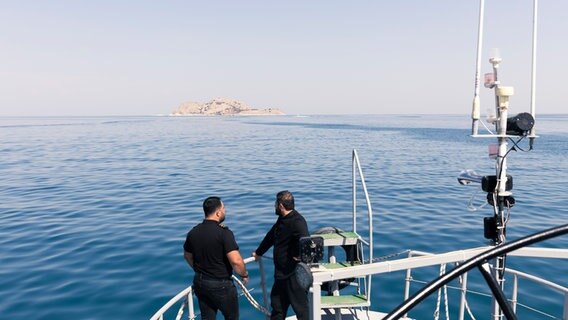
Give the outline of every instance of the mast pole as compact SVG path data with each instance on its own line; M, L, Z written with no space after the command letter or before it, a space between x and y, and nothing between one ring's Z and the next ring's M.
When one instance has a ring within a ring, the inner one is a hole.
M487 200L493 207L493 217L484 219L484 236L492 241L494 246L498 246L506 242L506 226L510 208L514 205L515 201L512 195L512 180L507 174L508 139L512 136L528 136L530 150L536 137L534 128L535 108L537 27L538 0L533 0L532 68L531 89L530 114L522 113L510 118L508 117L509 107L509 99L514 93L514 88L501 85L498 72L500 64L502 60L498 51L493 52L489 59L493 69L492 78L485 78L485 86L494 89L495 103L495 116L488 116L488 121L495 126L497 142L497 149L495 163L496 174L492 176L484 176L481 180L483 190L488 192ZM472 111L472 137L480 137L478 134L480 114L479 98L481 53L483 35L484 5L485 0L480 0L479 22L474 97ZM497 286L504 290L504 278L506 263L506 256L502 255L495 258L492 262L495 281ZM504 314L497 300L493 299L491 320L501 320ZM489 155L495 155L492 150ZM469 176L469 182L473 181ZM459 179L460 183L465 184Z
M475 136L478 134L479 121L480 117L480 97L479 99L480 83L481 64L482 48L483 28L484 20L484 0L480 0L479 18L478 29L477 53L476 60L476 68L474 88L474 97L472 107L472 115L471 113L472 121L472 135Z
M495 84L494 88L497 120L495 123L497 133L498 147L498 154L495 165L496 173L496 185L493 194L494 218L496 230L496 235L492 242L496 246L506 241L506 232L505 209L509 207L507 203L508 196L513 195L507 188L507 163L506 159L507 151L507 124L509 101L509 97L513 95L514 91L512 87L501 86L499 80L498 71L501 60L499 54L496 50L489 61L493 66L493 72ZM498 284L503 290L504 284L505 256L499 256L494 260L495 278ZM503 314L495 298L493 301L493 320L502 320Z
M537 44L538 6L538 0L533 0L533 25L532 44L531 83L531 90L530 113L536 121L536 101L535 97L536 91L536 68L537 48ZM536 132L534 125L529 134L529 148L532 149L534 143Z

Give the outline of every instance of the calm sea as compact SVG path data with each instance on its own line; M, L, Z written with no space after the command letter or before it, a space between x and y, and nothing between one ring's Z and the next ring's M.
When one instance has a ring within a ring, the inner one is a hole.
M471 198L474 206L481 206L486 196L475 187L458 185L456 176L463 169L473 169L482 174L494 174L494 162L487 157L487 146L493 139L474 140L468 136L470 124L467 116L374 116L190 117L106 117L0 118L0 319L147 319L171 297L191 283L193 273L182 258L182 244L187 230L202 220L201 202L209 195L218 195L224 199L227 210L226 224L233 230L244 256L249 256L274 221L273 199L276 192L286 188L295 194L297 208L307 219L311 230L327 226L351 229L351 151L358 150L374 210L375 258L409 249L442 252L487 244L483 236L483 217L493 215L488 206L475 211L466 210ZM508 240L568 222L568 115L550 115L537 118L538 135L534 150L525 153L526 142L508 156L509 173L514 176L514 192L517 202L510 214ZM396 306L403 296L402 272L374 279L373 301L377 308L387 311ZM568 286L567 263L547 260L530 261L531 271ZM557 318L561 318L562 307L552 301L562 301L563 297L551 291L538 292L525 288L524 293L532 296L524 302L545 308ZM471 295L470 305L483 310L475 316L484 320L488 298ZM261 319L261 315L241 299L242 319ZM568 247L567 236L540 244L551 247ZM415 316L422 319L432 318L433 307L421 308ZM251 284L255 298L260 299L259 280L255 277ZM544 315L531 313L524 319L550 319ZM433 270L432 274L424 273L422 280L432 279L439 270ZM518 262L511 257L509 264L516 267ZM251 267L252 275L258 275L258 269ZM478 290L488 292L482 284Z

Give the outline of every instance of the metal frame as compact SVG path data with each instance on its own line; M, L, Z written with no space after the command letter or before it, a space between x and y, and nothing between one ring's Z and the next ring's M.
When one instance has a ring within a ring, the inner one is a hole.
M391 320L398 319L422 301L432 293L456 278L476 267L480 269L498 303L508 320L516 318L510 306L504 297L500 285L490 273L482 268L489 261L494 258L507 255L508 253L541 241L563 235L568 233L568 224L557 227L553 228L507 243L496 246L479 254L467 260L467 261L435 280L401 304L385 317L384 320ZM568 258L568 250L564 250L567 255L563 258Z

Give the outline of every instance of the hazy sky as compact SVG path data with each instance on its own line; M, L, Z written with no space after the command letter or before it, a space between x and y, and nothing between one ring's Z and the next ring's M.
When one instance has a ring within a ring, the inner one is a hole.
M137 115L168 114L183 101L205 102L217 97L235 98L256 108L277 107L290 114L469 113L473 97L479 0L313 1L225 1L87 0L50 1L5 0L0 5L0 116L39 115ZM492 48L499 48L503 61L500 76L503 84L515 86L515 95L511 100L511 112L529 111L532 16L533 0L486 0L485 28L482 73L491 71L488 59ZM537 80L537 113L568 113L565 100L568 48L568 0L539 0L539 42ZM482 113L494 106L490 90L482 88Z

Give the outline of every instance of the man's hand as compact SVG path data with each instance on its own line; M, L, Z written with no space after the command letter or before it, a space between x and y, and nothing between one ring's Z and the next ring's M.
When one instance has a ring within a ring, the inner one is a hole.
M248 272L243 276L241 276L241 281L245 287L247 285L250 279L249 278Z
M251 255L253 257L258 261L261 257L262 256L257 255L255 251L253 251Z

